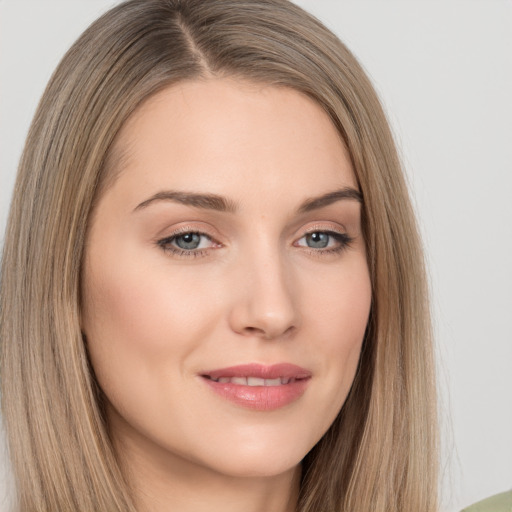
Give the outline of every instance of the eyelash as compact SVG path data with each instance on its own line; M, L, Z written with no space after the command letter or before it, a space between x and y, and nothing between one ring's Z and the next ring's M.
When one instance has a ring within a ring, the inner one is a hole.
M334 239L338 245L334 247L326 248L315 248L304 246L299 246L307 251L310 255L321 257L341 253L350 247L354 240L352 237L345 233L341 233L333 230L315 228L305 233L299 240L301 240L307 236L317 233L321 234L325 234Z
M188 250L179 248L171 245L177 238L187 235L197 235L201 237L206 237L210 242L215 243L212 237L203 232L188 229L184 229L176 232L165 238L158 240L157 244L164 252L169 253L177 257L192 258L207 256L211 247L204 249L192 249ZM305 233L299 240L301 240L307 236L316 233L325 234L339 242L337 246L329 248L313 248L305 246L297 246L303 248L309 253L315 256L325 256L340 253L350 247L354 239L346 233L342 233L335 231L323 229L314 229Z
M175 256L185 258L190 257L194 258L198 257L207 256L209 248L205 249L196 249L188 250L179 248L171 245L177 238L187 235L197 235L201 237L205 237L212 242L214 242L212 238L207 233L189 229L184 229L176 232L167 237L157 241L157 245L166 253L170 253Z

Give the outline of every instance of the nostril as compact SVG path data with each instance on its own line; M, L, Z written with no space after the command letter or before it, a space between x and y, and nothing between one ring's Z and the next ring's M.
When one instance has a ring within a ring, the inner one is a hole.
M276 326L275 328L269 326L268 328L261 328L250 326L245 327L242 331L245 334L251 336L257 336L268 340L285 337L289 336L295 329L293 325L286 328L287 329L282 329Z
M268 338L269 336L265 329L249 326L248 326L243 329L243 333L247 335L257 336L259 337Z

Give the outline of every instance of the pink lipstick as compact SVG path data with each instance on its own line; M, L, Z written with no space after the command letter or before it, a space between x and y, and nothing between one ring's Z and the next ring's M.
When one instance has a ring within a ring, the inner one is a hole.
M262 411L269 411L277 409L289 404L301 397L305 391L312 374L307 370L296 365L285 363L266 366L261 364L253 363L204 372L201 376L206 384L216 393L222 397L242 407Z

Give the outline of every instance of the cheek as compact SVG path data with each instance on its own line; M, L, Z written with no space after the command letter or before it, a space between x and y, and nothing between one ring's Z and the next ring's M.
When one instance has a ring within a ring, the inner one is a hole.
M329 351L335 351L344 352L354 345L359 346L363 338L368 320L371 303L371 283L365 258L360 254L355 254L351 259L347 258L339 268L334 268L319 281L315 293L303 294L309 301L308 307L303 308L308 311L309 318L308 323L315 326L319 331L325 333L322 337L327 345Z
M96 378L110 404L109 420L112 425L131 425L151 438L161 425L167 425L169 432L180 431L181 426L161 411L177 411L181 394L171 391L183 388L182 377L186 372L186 365L189 358L208 335L217 320L218 313L207 289L202 289L191 274L171 274L165 262L156 264L126 250L124 257L95 259L93 253L86 265L84 279L83 324L89 354ZM124 418L121 422L115 419Z
M191 317L202 308L201 299L202 295L192 293L196 285L193 281L193 275L187 275L188 282L184 282L179 273L170 272L165 262L155 262L147 255L148 251L145 247L141 249L134 247L135 243L126 243L117 250L111 246L104 247L100 254L91 254L86 263L84 281L84 306L85 316L91 317L91 325L95 327L101 324L101 330L112 329L114 334L122 332L128 340L135 333L141 335L149 341L153 338L160 341L161 335L168 338L173 333L165 328L170 325L174 327L181 325L185 331L194 326L194 322ZM194 300L188 300L193 296Z
M162 268L144 260L135 256L126 254L124 258L105 257L95 261L93 254L86 264L84 277L83 326L93 367L100 382L112 380L112 374L119 380L133 378L135 370L139 379L145 375L157 374L168 356L172 356L178 363L199 344L215 323L213 303L206 293L191 293L197 287L192 275L185 282L179 275L175 278Z
M360 258L332 277L324 294L316 298L316 306L310 324L316 325L319 336L311 338L316 340L318 353L323 353L323 367L320 373L326 376L327 381L326 388L332 390L332 409L335 414L339 411L353 382L368 321L371 304L371 284L369 274L365 260Z

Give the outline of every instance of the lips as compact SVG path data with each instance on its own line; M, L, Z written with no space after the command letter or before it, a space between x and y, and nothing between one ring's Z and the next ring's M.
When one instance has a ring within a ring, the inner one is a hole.
M310 377L311 373L307 370L294 364L284 363L269 365L265 365L254 363L249 364L234 366L221 369L216 369L202 374L214 380L221 378L246 377L252 377L266 379L275 379L280 378L287 379L302 379Z
M217 382L224 383L230 383L239 385L258 386L275 386L288 384L295 381L296 379L291 378L286 378L266 379L265 379L252 376L248 377L220 377L217 379L211 379Z
M299 399L305 392L311 377L311 372L296 365L285 363L271 365L249 364L208 371L201 374L204 382L218 395L239 406L260 411L269 411L281 408Z

